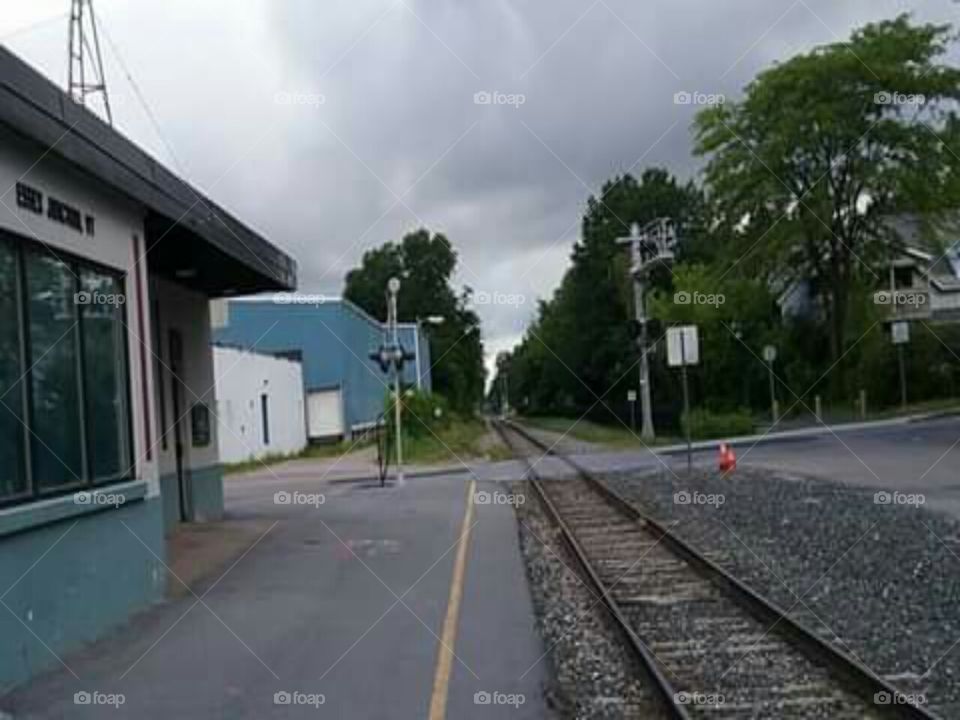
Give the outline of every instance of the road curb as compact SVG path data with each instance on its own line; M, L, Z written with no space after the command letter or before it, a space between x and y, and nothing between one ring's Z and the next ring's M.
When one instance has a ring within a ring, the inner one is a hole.
M722 441L737 448L747 445L753 446L767 443L800 442L824 435L887 427L894 427L946 417L960 416L960 410L952 410L916 414L880 420L823 425L773 433L698 441L691 444L692 451L714 450ZM650 448L655 455L670 455L687 452L687 444L676 444L670 446Z
M447 475L470 474L474 472L473 468L465 467L456 467L452 468L447 468L431 469L411 472L408 470L403 471L405 479L410 479L434 477ZM370 475L366 476L357 476L341 477L330 479L327 482L332 485L341 484L349 484L369 482L380 483L380 478L376 475ZM394 476L388 475L386 481L388 485L393 485L395 481Z

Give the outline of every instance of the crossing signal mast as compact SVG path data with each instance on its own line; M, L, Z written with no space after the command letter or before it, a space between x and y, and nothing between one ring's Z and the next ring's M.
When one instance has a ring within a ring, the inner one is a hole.
M96 22L93 7L93 0L71 0L68 58L68 92L76 103L87 106L87 96L100 96L107 122L112 125L112 116L106 84Z

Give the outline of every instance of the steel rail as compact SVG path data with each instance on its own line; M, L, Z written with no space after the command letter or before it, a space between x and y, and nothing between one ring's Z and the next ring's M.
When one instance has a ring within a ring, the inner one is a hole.
M597 596L603 603L617 629L624 638L627 648L634 660L648 677L668 716L675 720L692 720L684 706L677 702L677 691L663 673L653 654L641 638L637 636L622 610L605 585L576 537L547 493L530 459L518 452L515 445L510 439L505 427L509 427L523 437L522 433L500 421L493 423L493 427L510 450L527 465L526 479L535 490L550 519L560 530L562 537Z
M495 425L509 448L514 448L507 438L504 426L547 455L557 458L569 466L591 487L625 515L652 532L667 547L695 568L736 603L804 653L810 660L829 669L833 675L847 682L846 688L870 704L876 713L885 717L915 720L942 720L930 711L908 701L907 695L876 674L857 659L823 639L774 603L761 595L698 551L661 522L653 518L571 458L560 452L513 421L503 420ZM550 508L552 516L557 514L557 509L547 497L538 477L533 485ZM887 704L875 704L875 696L883 692L894 701ZM573 545L578 543L560 517L559 523ZM649 654L645 644L627 627L627 633ZM593 572L593 582L600 583L599 577ZM604 598L610 597L605 589L600 591ZM585 555L580 563L589 564Z

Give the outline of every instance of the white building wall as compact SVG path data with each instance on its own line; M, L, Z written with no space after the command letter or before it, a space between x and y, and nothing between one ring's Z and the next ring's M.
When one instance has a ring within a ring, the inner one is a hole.
M235 463L277 454L285 455L300 452L307 444L304 401L304 388L301 362L227 347L213 347L216 395L219 453L223 463ZM265 442L262 414L262 396L267 397L269 442Z
M126 298L125 307L130 380L130 412L134 437L133 450L137 477L149 481L148 497L159 494L156 443L158 435L155 424L151 424L148 441L147 417L153 417L154 385L151 360L149 308L149 292L146 280L147 269L143 239L144 211L140 206L127 200L45 149L26 142L0 127L0 227L23 238L24 242L40 248L45 245L53 257L61 252L98 263L123 273ZM15 186L19 180L96 218L95 233L91 236L51 220L44 214L39 215L18 207ZM141 302L144 310L142 326L139 310ZM147 393L140 391L146 385Z

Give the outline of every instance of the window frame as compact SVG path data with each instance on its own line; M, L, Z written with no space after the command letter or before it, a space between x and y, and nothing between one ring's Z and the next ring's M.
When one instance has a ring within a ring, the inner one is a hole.
M25 488L21 492L0 497L0 507L30 502L34 496L34 487L32 471L31 445L29 428L30 416L30 388L25 370L29 365L29 351L26 329L21 321L25 307L25 286L24 277L25 269L23 255L15 239L8 237L6 233L0 231L0 244L7 245L13 254L13 264L15 268L15 299L19 357L18 375L20 412L18 429L22 455L20 462L24 472Z
M0 227L0 242L9 246L15 256L16 316L20 349L20 364L21 440L24 454L23 463L26 480L26 491L0 497L0 508L14 507L71 494L81 490L93 490L135 480L137 466L131 386L130 349L128 323L128 273L59 248L54 252L41 241L36 241ZM83 306L76 305L76 325L71 333L77 374L78 426L82 464L80 480L46 488L40 486L35 475L33 452L34 448L33 365L31 359L29 290L27 280L27 261L29 253L49 253L68 267L73 277L70 284L75 294L81 290L80 277L83 270L107 275L113 278L126 301L117 309L122 348L119 382L122 386L123 416L119 419L118 441L127 453L122 461L126 466L121 472L104 478L93 478L87 399L89 380L86 367Z
M77 273L76 284L80 283L79 278L83 269L91 270L111 277L116 281L118 291L126 300L118 309L120 328L120 344L122 348L122 360L118 382L122 387L123 418L119 424L127 427L118 427L118 443L127 452L124 460L127 464L126 468L111 476L97 478L93 476L93 461L90 449L90 434L85 431L85 465L84 470L91 488L98 488L128 481L135 478L136 462L133 429L132 406L132 387L130 365L130 349L128 340L127 291L126 273L91 262L81 261L75 264L81 272ZM84 425L87 421L86 395L88 388L86 369L86 336L84 332L84 314L81 309L78 315L78 328L81 354L79 358L82 374L80 381L84 394Z

